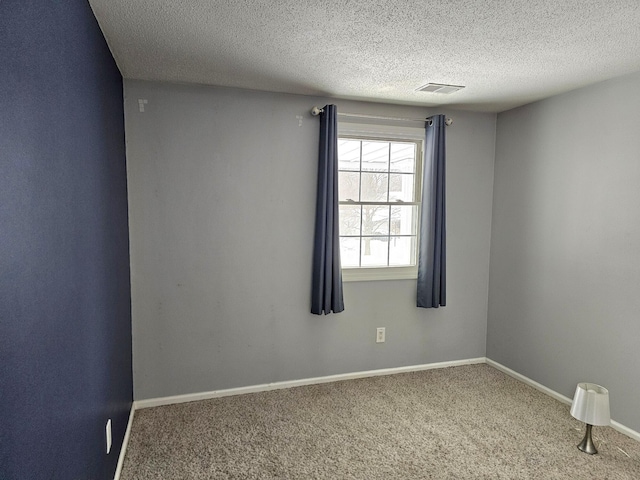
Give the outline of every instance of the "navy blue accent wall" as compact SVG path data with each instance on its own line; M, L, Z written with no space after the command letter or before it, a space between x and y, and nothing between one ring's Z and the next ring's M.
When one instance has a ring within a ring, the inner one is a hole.
M132 400L131 321L125 148L122 79L86 0L0 0L0 479L5 480L77 480L113 478ZM109 456L105 449L105 423L112 418L114 443Z

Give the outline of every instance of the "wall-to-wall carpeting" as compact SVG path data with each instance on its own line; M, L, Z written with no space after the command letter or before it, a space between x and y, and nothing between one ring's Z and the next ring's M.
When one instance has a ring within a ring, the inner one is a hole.
M53 2L46 0L3 0L0 4L0 250L0 479L31 479L64 480L113 478L132 400L130 292L127 203L122 79L87 1ZM105 424L110 417L113 424L113 450L107 456L105 445Z
M570 416L568 406L487 365L465 366L345 381L137 410L121 480L210 479L430 479L640 479L640 443L608 427L594 427L594 440L600 453L591 457L576 448L584 433L584 426Z

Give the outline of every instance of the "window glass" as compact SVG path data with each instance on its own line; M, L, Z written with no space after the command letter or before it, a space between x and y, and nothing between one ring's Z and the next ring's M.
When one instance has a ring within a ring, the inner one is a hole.
M406 267L415 267L417 258L419 171L419 156L421 141L403 139L339 137L338 153L339 157L340 242L342 265L345 269L366 269Z

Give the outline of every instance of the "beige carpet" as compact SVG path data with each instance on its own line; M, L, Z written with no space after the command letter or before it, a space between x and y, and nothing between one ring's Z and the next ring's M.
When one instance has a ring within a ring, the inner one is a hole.
M136 411L121 480L218 479L634 479L640 479L640 443L607 427L594 427L594 440L600 453L590 457L576 448L584 432L583 425L570 416L569 407L487 365L473 365L389 376L361 379L153 408Z

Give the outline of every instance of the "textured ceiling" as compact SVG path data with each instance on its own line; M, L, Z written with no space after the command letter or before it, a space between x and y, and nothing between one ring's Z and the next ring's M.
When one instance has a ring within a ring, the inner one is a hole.
M477 111L500 111L594 82L640 70L640 0L393 0L89 0L124 78L218 85L272 91L429 106L443 105ZM464 90L448 95L414 91L429 82L465 85Z

